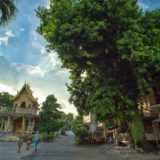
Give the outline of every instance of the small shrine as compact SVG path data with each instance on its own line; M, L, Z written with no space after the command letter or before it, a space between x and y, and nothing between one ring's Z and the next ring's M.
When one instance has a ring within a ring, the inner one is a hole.
M33 132L34 130L35 124L38 123L39 119L38 111L39 109L39 105L37 99L33 97L33 93L28 84L24 84L24 85L20 91L17 91L17 94L13 97L12 102L13 100L13 106L11 107L6 107L2 108L2 106L0 112L0 117L2 117L2 124L0 130L2 132L8 133L27 132Z

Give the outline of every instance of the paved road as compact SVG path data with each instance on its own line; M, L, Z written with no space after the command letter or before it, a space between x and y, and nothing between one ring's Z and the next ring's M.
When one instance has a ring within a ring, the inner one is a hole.
M60 138L53 143L42 143L40 144L37 152L34 152L30 155L24 157L20 160L124 160L117 157L115 157L108 152L106 152L106 144L105 147L99 145L89 146L79 146L75 145L74 138L73 136L66 136L68 137L64 137Z
M20 158L30 154L33 152L34 148L33 146L30 150L26 150L26 143L23 143L22 150L21 148L21 153L18 153L17 155L17 142L0 142L0 160L20 160Z

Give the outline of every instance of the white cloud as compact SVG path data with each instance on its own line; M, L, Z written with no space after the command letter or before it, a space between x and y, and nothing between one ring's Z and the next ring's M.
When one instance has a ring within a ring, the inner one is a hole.
M21 71L21 70L26 72L31 75L35 75L35 74L39 75L43 77L46 71L47 73L47 71L42 69L38 66L25 65L21 63L12 63L11 66L12 64L13 68L14 66L17 71Z
M138 2L138 5L144 10L148 9L149 7L146 3L140 2Z
M59 59L58 58L57 54L54 52L50 53L48 53L48 57L51 64L53 68L57 65L61 65L61 63Z
M37 74L42 76L43 77L45 72L47 71L41 69L40 67L36 66L31 66L27 65L26 67L25 65L25 70L26 70L28 74Z
M26 30L24 28L20 28L21 32L22 31Z
M74 115L78 115L77 111L74 106L67 101L65 100L59 100L58 103L61 104L62 110L66 113L74 113Z
M68 76L69 74L68 70L58 70L56 74L60 76Z
M50 0L45 0L45 6L48 10L50 7Z
M46 52L46 50L44 46L41 46L41 52L43 56Z
M8 37L0 37L0 45L3 43L7 45L8 43Z
M35 98L38 98L38 102L41 107L42 104L45 100L45 95L38 91L36 92L34 92L33 95ZM31 88L32 90L33 92L33 88ZM31 87L32 87L32 86L31 85Z
M6 35L9 37L14 37L14 35L11 30L7 30L9 31L6 31Z
M17 93L12 87L5 85L1 83L0 84L0 92L7 92L13 95L15 95Z
M5 45L8 45L8 40L10 37L14 37L15 35L11 32L13 31L9 30L5 32L6 36L4 37L0 37L0 46L3 42Z
M32 31L31 34L32 32L33 38L35 41L38 40L37 34L36 31Z

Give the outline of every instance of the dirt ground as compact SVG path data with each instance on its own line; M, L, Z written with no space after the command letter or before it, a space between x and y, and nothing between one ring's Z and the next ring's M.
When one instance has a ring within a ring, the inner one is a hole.
M156 153L144 153L142 150L141 153L139 153L135 150L127 147L118 147L112 146L114 147L109 147L107 144L105 147L104 145L104 150L109 150L106 152L110 152L112 155L116 155L118 157L122 158L126 160L160 160L160 154Z

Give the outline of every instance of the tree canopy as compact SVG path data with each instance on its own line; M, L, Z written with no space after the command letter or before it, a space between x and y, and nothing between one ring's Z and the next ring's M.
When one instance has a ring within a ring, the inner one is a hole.
M14 97L7 92L1 92L0 95L0 107L12 107L13 106L13 102L10 100Z
M48 97L47 95L45 102L43 102L42 107L42 111L40 113L40 121L38 127L41 133L42 132L48 132L46 133L54 132L59 130L62 124L61 123L61 119L60 121L61 115L61 111L58 110L62 107L59 106L61 105L57 103L57 100L54 95L49 95Z
M0 26L4 26L8 24L15 16L18 10L17 11L16 4L17 0L0 0Z
M48 50L55 50L60 58L63 66L64 67L70 70L71 75L70 77L72 81L68 88L71 95L70 100L77 108L80 113L91 111L95 113L97 120L109 123L109 121L121 122L126 121L132 121L133 118L138 111L138 103L140 99L151 92L151 86L160 86L158 81L160 70L160 27L159 22L160 14L160 10L143 12L139 7L136 0L55 0L51 0L49 9L40 6L36 11L37 15L41 22L37 30L46 40L48 44L47 46Z

